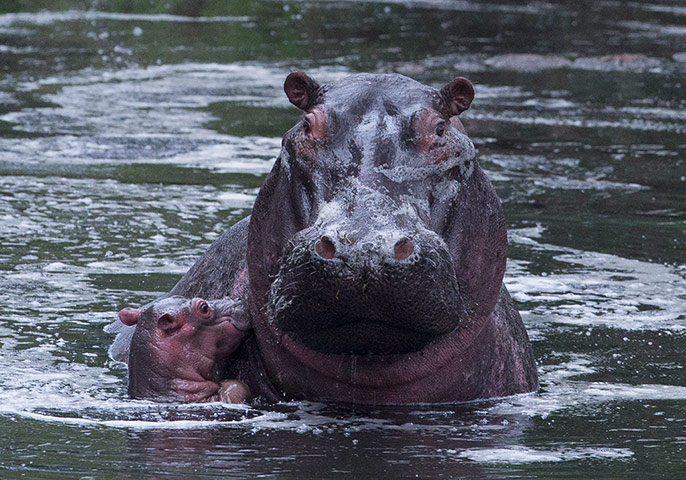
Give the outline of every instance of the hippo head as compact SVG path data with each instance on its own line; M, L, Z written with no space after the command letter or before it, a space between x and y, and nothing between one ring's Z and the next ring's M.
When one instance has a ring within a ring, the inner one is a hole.
M363 363L377 370L397 358L419 358L426 350L461 331L478 331L478 321L489 316L498 298L506 259L506 232L501 203L475 159L475 150L457 116L469 107L475 93L469 80L459 77L437 90L400 75L358 74L322 86L300 71L288 75L284 88L291 103L305 111L298 122L284 135L281 153L258 196L251 219L247 255L250 286L250 311L262 354L277 386L289 382L285 356L295 358L305 367L323 370L322 365L356 365L359 382L364 375ZM344 382L340 375L331 370L324 373Z
M250 328L239 302L229 299L209 301L199 298L188 299L180 296L171 296L156 301L143 308L124 308L119 313L120 321L129 326L137 325L132 340L129 358L129 396L136 398L146 398L165 401L208 401L219 389L215 367L238 347Z

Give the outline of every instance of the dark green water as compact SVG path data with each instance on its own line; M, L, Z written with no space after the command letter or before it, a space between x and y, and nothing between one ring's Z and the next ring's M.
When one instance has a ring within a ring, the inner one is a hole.
M686 470L686 109L686 7L681 1L617 2L342 1L337 2L45 1L4 0L0 5L0 424L0 478L64 479L121 478L680 478ZM376 409L297 403L260 408L216 405L162 405L126 399L126 370L107 358L112 336L102 331L123 305L144 303L169 290L195 259L226 228L248 214L254 197L279 150L281 136L299 117L281 91L286 74L297 67L324 82L358 71L397 72L438 87L460 74L476 84L476 99L463 120L479 151L479 158L504 202L510 234L510 259L505 281L517 301L535 347L542 387L537 394L470 404Z

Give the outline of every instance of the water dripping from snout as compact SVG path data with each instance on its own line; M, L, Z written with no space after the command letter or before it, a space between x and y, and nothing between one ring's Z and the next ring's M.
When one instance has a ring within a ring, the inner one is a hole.
M352 356L351 369L351 375L353 382L354 384L356 380L357 358L356 356Z

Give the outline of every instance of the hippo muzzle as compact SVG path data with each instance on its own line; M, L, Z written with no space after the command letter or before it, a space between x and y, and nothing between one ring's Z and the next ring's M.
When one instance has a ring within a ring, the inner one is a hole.
M335 199L322 207L314 225L299 232L291 239L280 261L280 271L272 285L269 302L275 327L309 348L325 353L368 354L392 354L418 351L437 338L454 330L462 317L460 297L451 256L444 241L435 233L424 227L408 205L400 205L376 191L357 196L358 200L352 206L345 200Z

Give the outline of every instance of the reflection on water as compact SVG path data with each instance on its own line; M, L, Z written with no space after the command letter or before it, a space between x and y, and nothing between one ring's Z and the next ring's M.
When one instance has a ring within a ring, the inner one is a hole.
M83 11L83 2L7 2L0 5L0 299L0 478L126 478L365 477L399 478L510 477L616 477L661 475L677 477L684 467L686 282L686 150L685 135L686 12L678 2L648 3L389 1L306 2L98 2L98 10ZM459 73L475 81L477 97L464 122L504 203L510 234L510 259L505 280L523 314L539 364L542 389L536 394L465 404L380 408L300 402L273 406L163 405L126 399L126 369L106 356L112 337L102 329L123 305L144 303L165 292L223 230L245 216L280 147L280 137L299 117L283 95L282 81L292 68L303 68L320 81L330 81L356 71L399 72L438 87Z

